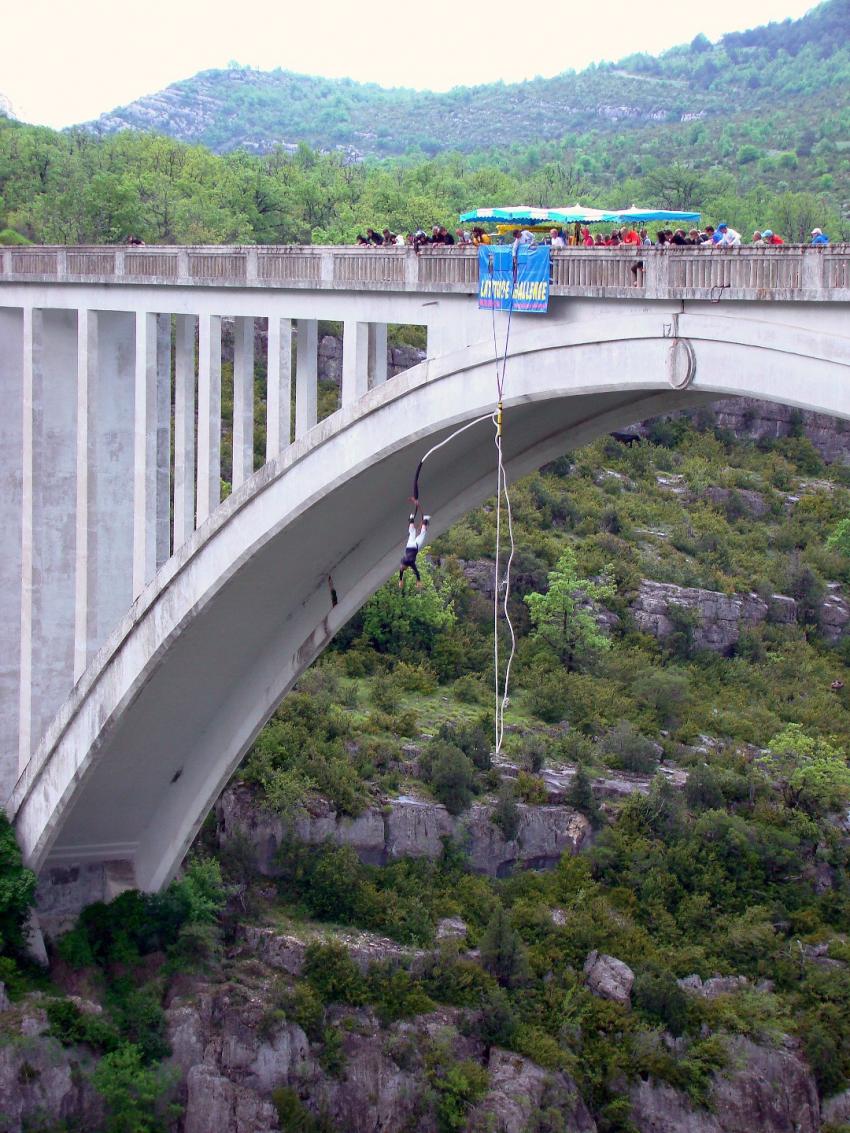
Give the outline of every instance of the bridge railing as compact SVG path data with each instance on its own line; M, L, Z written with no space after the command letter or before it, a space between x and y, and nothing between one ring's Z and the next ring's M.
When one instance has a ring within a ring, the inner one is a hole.
M475 292L478 278L477 249L467 246L425 247L418 253L407 247L372 248L319 246L86 247L32 246L0 248L0 281L112 282L303 289ZM717 249L712 247L640 248L572 248L552 251L552 290L555 295L615 295L643 293L649 297L717 295L718 290L744 298L765 296L845 298L850 286L850 245L820 247L788 246Z

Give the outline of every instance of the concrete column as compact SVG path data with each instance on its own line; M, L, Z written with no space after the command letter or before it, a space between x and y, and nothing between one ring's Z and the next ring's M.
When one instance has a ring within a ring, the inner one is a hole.
M234 372L232 462L232 485L233 491L253 474L254 391L254 319L247 317L235 317L234 322Z
M296 439L300 438L317 423L318 385L318 320L298 319L297 324L295 431Z
M200 526L220 502L221 454L221 316L205 314L199 318L199 344L197 478L196 525Z
M171 551L171 446L172 352L172 318L170 314L158 314L156 318L157 327L156 336L156 565L157 569L169 558Z
M21 657L19 767L23 769L60 704L71 690L74 681L76 501L77 311L26 309L24 316L23 432L22 452Z
M21 639L21 558L22 455L24 322L24 310L17 308L0 308L0 393L3 409L0 419L0 527L3 533L3 552L0 556L0 639L4 643L0 654L0 804L7 798L18 775Z
M174 527L173 546L175 551L188 539L194 529L195 505L195 316L177 314L175 324L175 395L174 418L175 437L174 454Z
M130 606L133 598L134 506L135 358L136 324L132 312L100 312L88 314L89 335L96 319L96 362L89 337L88 363L89 386L88 409L88 522L86 655L89 661Z
M75 683L85 670L89 656L89 604L92 588L92 575L90 564L92 522L91 507L96 476L93 416L97 386L98 364L98 312L81 309L77 313L76 498L74 675Z
M351 405L367 392L368 385L369 337L369 324L352 320L344 321L341 403L343 407Z
M387 324L381 323L369 323L369 349L368 366L369 388L373 388L384 383L387 379L388 373L387 340Z
M290 443L292 410L291 403L292 320L269 316L268 326L266 457L267 461L275 459Z
M134 460L133 597L137 597L156 573L157 433L157 315L139 311L136 315L135 339Z

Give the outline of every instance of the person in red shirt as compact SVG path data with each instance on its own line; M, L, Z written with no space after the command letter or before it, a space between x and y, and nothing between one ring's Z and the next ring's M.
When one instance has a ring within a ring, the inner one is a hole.
M772 230L768 229L762 231L762 239L765 245L780 245L784 244L783 239L777 235L775 235Z
M621 242L626 245L631 245L640 246L642 242L640 237L635 229L631 227L627 227L620 230Z

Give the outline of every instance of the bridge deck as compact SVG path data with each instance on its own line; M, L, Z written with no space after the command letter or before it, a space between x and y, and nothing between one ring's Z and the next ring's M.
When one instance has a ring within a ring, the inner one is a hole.
M31 246L0 249L0 282L81 283L110 283L316 290L415 292L470 294L477 290L477 249L467 246L425 248L419 253L408 247L368 249L324 246L205 246L93 247ZM816 248L805 246L718 248L571 248L552 252L552 291L553 295L666 299L699 298L846 301L850 296L850 244ZM636 278L632 270L636 260L642 261L643 269Z

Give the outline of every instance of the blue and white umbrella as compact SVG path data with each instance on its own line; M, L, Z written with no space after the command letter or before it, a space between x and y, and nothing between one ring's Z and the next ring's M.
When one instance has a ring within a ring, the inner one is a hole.
M632 221L639 223L654 221L685 222L698 222L701 214L697 212L676 211L657 209L642 209L633 205L633 207L611 215L613 220Z
M487 208L480 208L460 215L461 223L485 223L522 225L553 225L557 226L575 223L592 223L616 220L616 214L575 204L569 207L544 208L522 205Z

